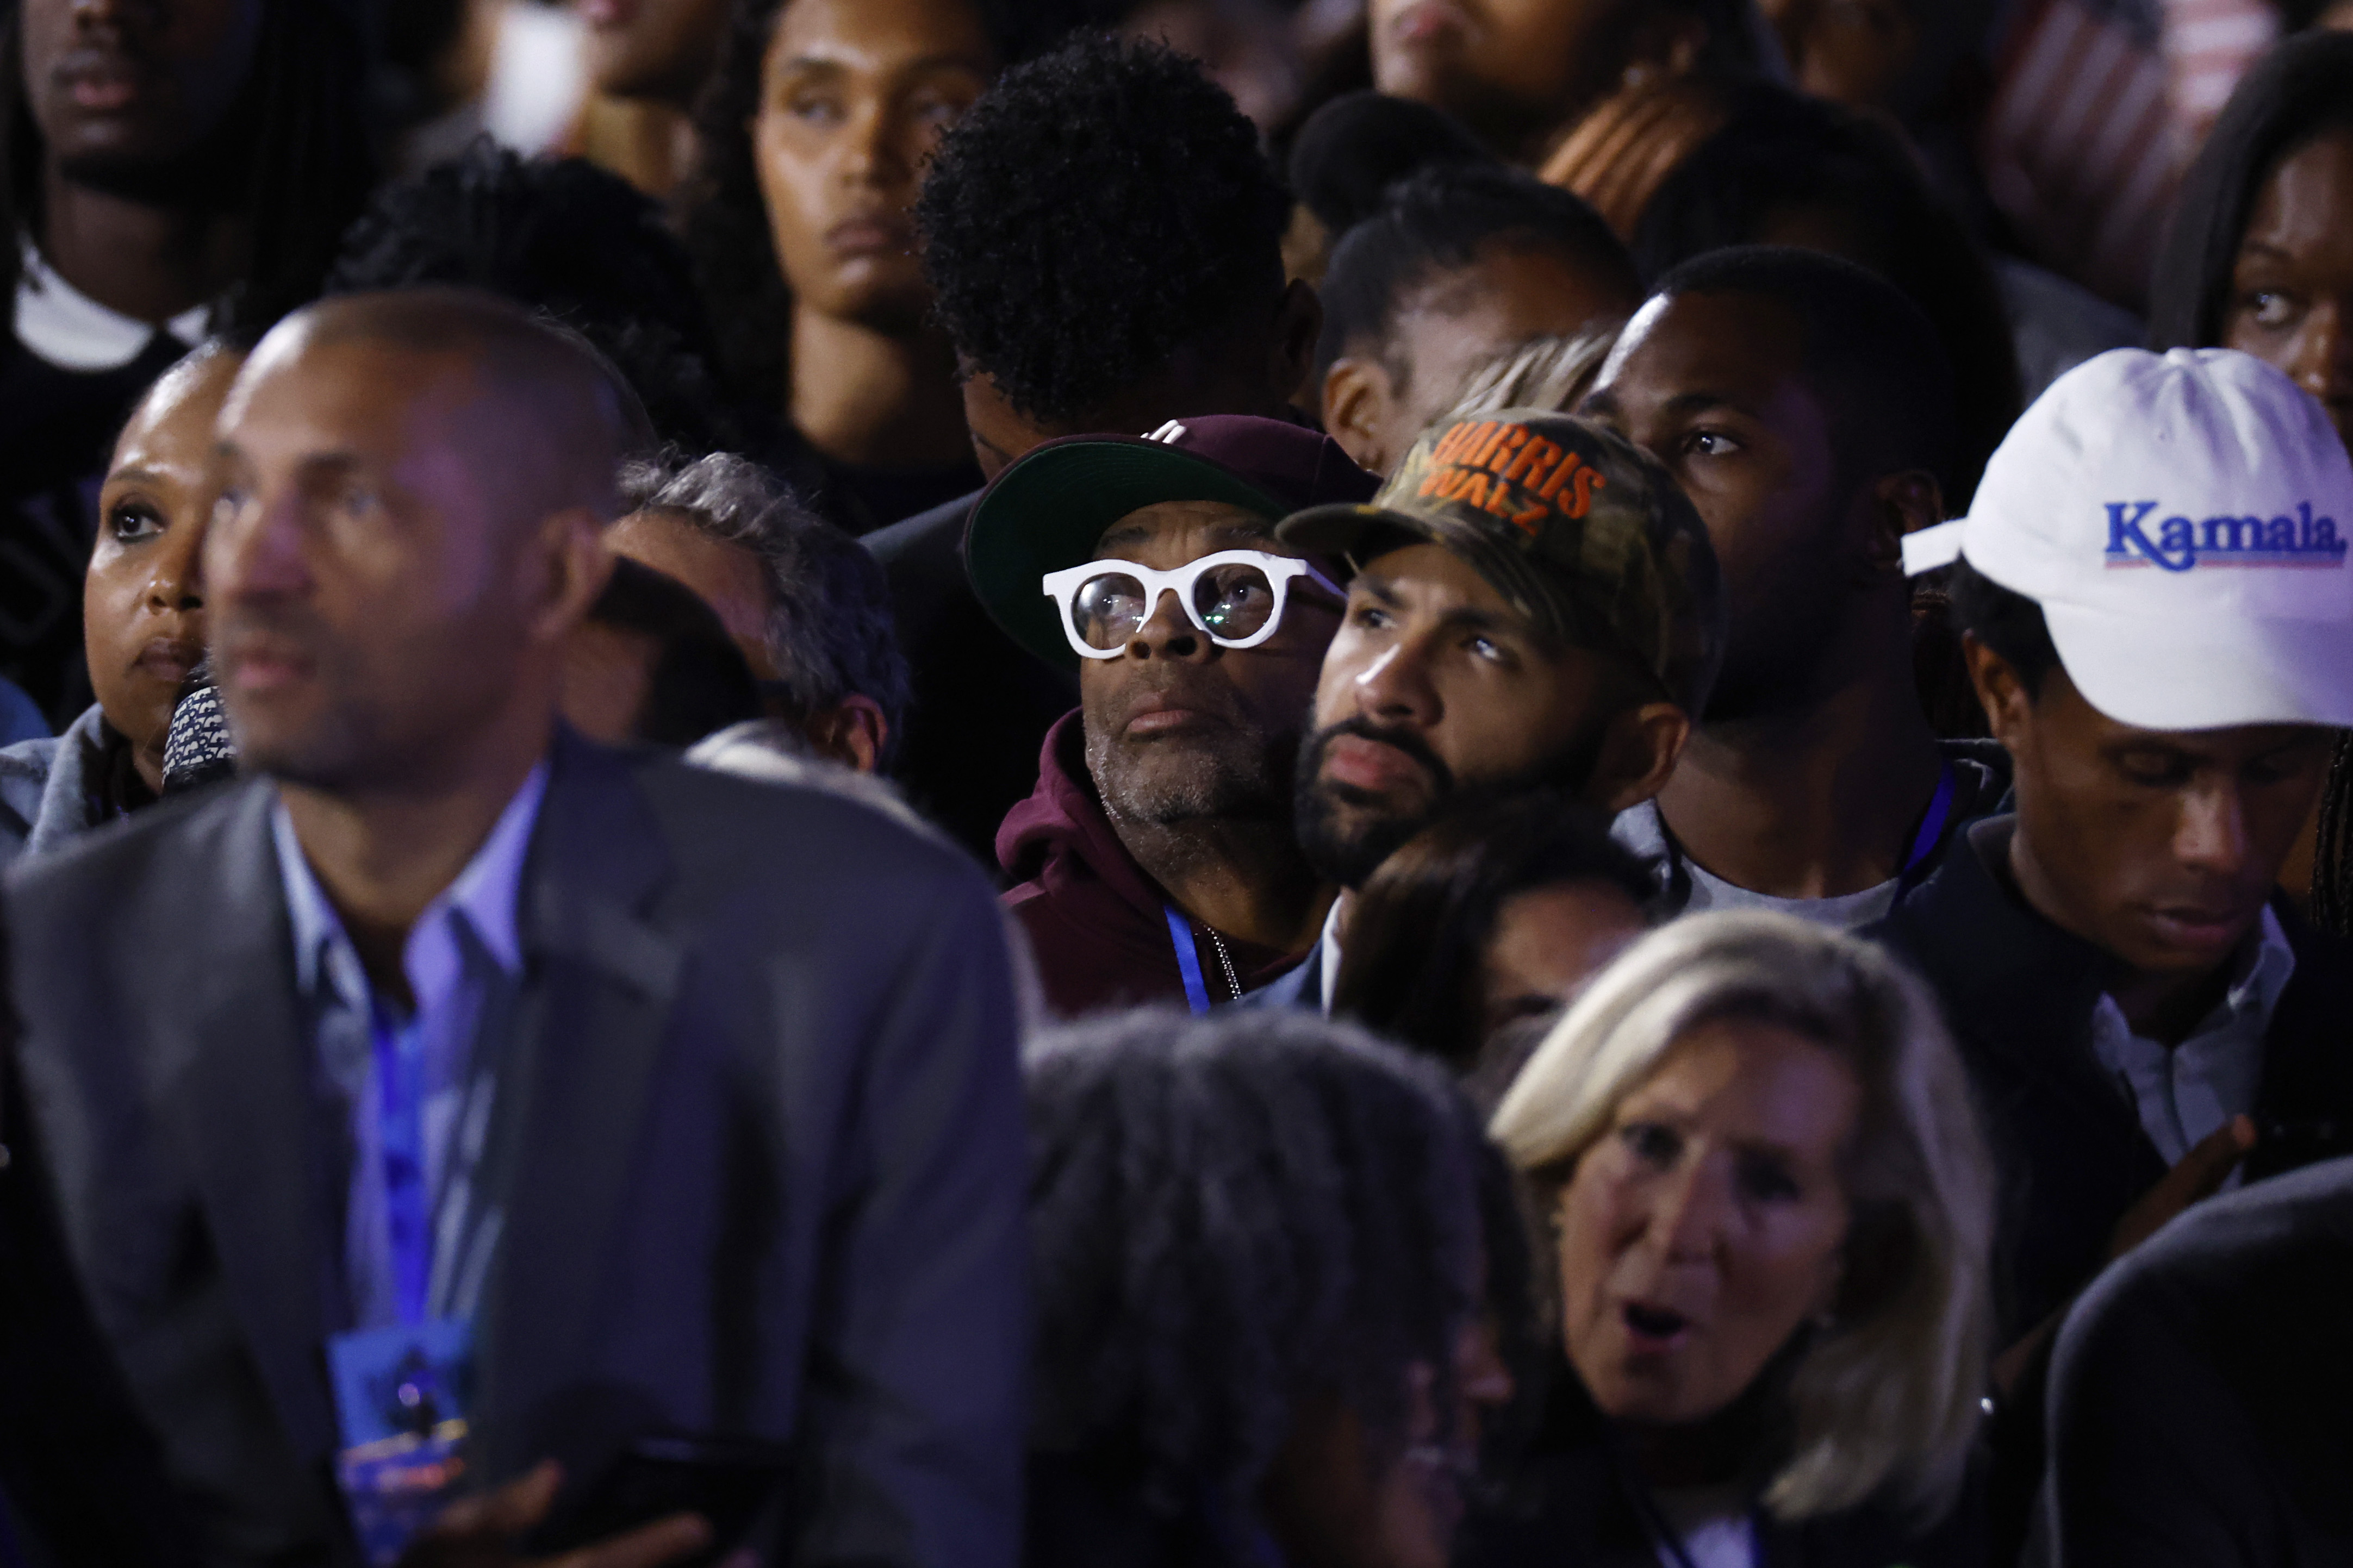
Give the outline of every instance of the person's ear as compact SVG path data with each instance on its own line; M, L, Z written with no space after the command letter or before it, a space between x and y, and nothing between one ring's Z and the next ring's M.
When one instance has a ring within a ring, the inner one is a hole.
M1321 412L1324 428L1359 466L1383 478L1388 474L1395 455L1388 452L1385 434L1393 413L1393 390L1388 372L1376 360L1344 357L1335 361L1327 372L1322 387Z
M1864 557L1874 573L1891 572L1901 577L1904 573L1902 541L1907 535L1936 525L1944 521L1941 488L1935 476L1923 470L1909 470L1883 476L1871 484L1867 509L1869 534L1864 542Z
M876 772L888 740L889 723L878 703L869 697L852 693L838 704L813 711L800 725L805 737L818 754L869 774Z
M525 571L531 575L525 595L533 634L540 641L560 644L584 620L606 586L613 570L613 557L606 540L606 523L586 507L574 507L550 513L541 522L533 550L525 552Z
M1277 403L1293 403L1308 382L1324 321L1323 307L1314 288L1303 279L1293 279L1288 284L1277 310L1268 363L1269 387Z
M2025 731L2031 716L2032 700L2012 666L1971 633L1963 632L1962 647L1972 686L1984 710L1992 737L2011 751L2025 738Z
M1591 803L1613 816L1657 795L1670 778L1692 731L1692 721L1683 709L1671 702L1654 701L1624 710L1611 720L1604 732L1593 773L1585 793Z

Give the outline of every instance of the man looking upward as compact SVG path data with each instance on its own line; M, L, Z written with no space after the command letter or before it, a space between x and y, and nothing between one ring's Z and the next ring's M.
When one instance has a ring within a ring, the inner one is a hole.
M1318 671L1339 616L1338 563L1314 561L1273 536L1282 517L1309 505L1368 499L1378 485L1331 439L1282 421L1230 415L1174 422L1150 438L1085 437L1047 443L1007 468L976 508L966 552L980 600L1014 640L1062 668L1076 665L1082 704L1048 735L1036 793L1010 813L997 840L1001 863L1019 884L1005 899L1029 935L1050 1003L1064 1014L1166 997L1203 1011L1271 979L1314 942L1332 891L1303 857L1293 828L1292 777Z
M1546 786L1616 813L1653 796L1673 770L1722 658L1724 615L1716 563L1701 520L1659 465L1611 432L1567 416L1522 410L1438 426L1418 441L1371 505L1320 508L1286 519L1277 537L1297 550L1345 555L1357 570L1317 686L1313 731L1298 768L1297 828L1310 862L1342 889L1354 889L1419 830L1458 804ZM1336 904L1317 952L1266 997L1327 1006L1338 964L1342 907Z
M1616 831L1630 848L1658 858L1672 910L1767 906L1850 929L1878 919L1931 872L1965 824L1992 808L2008 785L2008 759L1990 742L1938 743L1921 708L1914 675L1909 589L1900 558L1905 535L1937 523L1956 443L1951 378L1930 323L1893 285L1837 258L1796 249L1738 247L1708 254L1670 273L1629 325L1580 409L1650 451L1673 473L1704 520L1725 574L1730 631L1725 666L1681 763L1656 799L1624 814Z
M960 368L966 421L981 471L988 477L1050 438L1107 431L1136 435L1209 413L1281 418L1307 377L1322 315L1312 287L1286 278L1281 244L1293 209L1251 123L1198 63L1155 43L1082 33L1053 52L1008 69L942 139L915 211L924 268ZM1024 654L979 607L960 552L972 504L959 500L863 538L885 567L913 676L913 711L896 772L918 802L958 839L987 856L1006 814L1035 786L1039 742L1073 698L1071 680Z
M617 466L630 439L621 388L578 342L486 296L427 289L342 298L295 314L257 347L225 404L205 565L221 688L248 778L59 857L16 884L10 903L25 1078L78 1269L209 1558L337 1561L396 1548L406 1528L368 1480L385 1442L459 1443L469 1479L518 1483L531 1506L475 1514L485 1550L550 1505L543 1457L585 1484L643 1436L723 1435L805 1448L814 1476L766 1555L1009 1563L1018 1524L1020 1378L1027 1349L1019 1105L1005 944L985 886L957 857L860 805L585 743L556 721L566 646L606 579ZM670 1520L635 1542L649 1564L716 1544L694 1520Z

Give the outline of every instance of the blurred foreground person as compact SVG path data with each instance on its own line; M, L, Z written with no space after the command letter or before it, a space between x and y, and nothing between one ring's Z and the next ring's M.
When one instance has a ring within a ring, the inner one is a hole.
M1657 797L1620 817L1617 833L1636 852L1658 857L1671 911L1759 906L1850 929L1877 921L1927 879L1969 823L1993 810L2008 787L2007 757L1989 742L1939 743L1924 711L1914 672L1911 594L1903 565L1903 538L1940 521L1958 457L1951 378L1929 322L1895 287L1852 264L1799 248L1743 247L1705 254L1670 273L1624 332L1581 408L1648 449L1672 473L1705 522L1724 572L1731 630L1724 667L1680 765Z
M1422 432L1443 416L1475 369L1533 339L1615 331L1641 302L1641 285L1622 244L1578 198L1518 171L1477 165L1433 169L1399 184L1372 216L1338 237L1323 286L1325 316L1314 381L1326 429L1366 468L1386 476Z
M446 1518L425 1561L497 1562L551 1508L558 1529L618 1456L655 1435L790 1444L811 1476L762 1545L774 1559L839 1552L874 1562L1005 1563L1014 1552L1026 1310L1013 1007L1002 936L986 886L950 853L857 805L584 742L555 718L568 641L605 584L615 472L633 435L624 391L589 351L487 295L419 290L335 300L290 318L249 358L219 423L224 495L204 546L216 665L247 779L26 868L10 908L27 1085L79 1270L212 1561L385 1560L458 1479L499 1489ZM628 1562L668 1562L712 1544L711 1521L626 1515Z
M90 1311L58 1221L54 1191L18 1076L15 1012L0 1003L0 1407L10 1418L0 1422L0 1558L63 1568L174 1568L197 1562L163 1476L159 1445L132 1404L111 1350Z
M100 495L100 532L85 574L83 622L86 658L98 700L57 738L23 742L0 751L0 856L45 852L155 801L163 790L165 742L179 692L206 648L206 617L196 560L216 491L212 468L215 423L246 355L216 340L169 370L142 401L121 435Z
M1607 819L1585 805L1540 790L1440 818L1389 857L1354 896L1331 1010L1438 1058L1464 1080L1475 1101L1493 1108L1533 1047L1588 980L1644 931L1655 893L1650 865L1610 837Z
M1322 316L1312 287L1286 279L1281 248L1292 205L1250 122L1197 64L1154 44L1083 37L1006 73L943 138L916 210L924 270L957 358L965 424L982 472L991 477L1047 439L1104 432L1141 437L1171 421L1214 414L1283 418L1307 375ZM1006 813L1032 792L1043 738L1076 697L1070 675L1025 653L993 623L976 597L962 553L975 496L934 508L866 540L885 567L914 677L914 713L899 772L919 804L986 861Z
M1286 520L1277 537L1302 551L1345 555L1356 566L1341 628L1324 659L1311 732L1297 768L1296 826L1309 861L1343 889L1360 889L1394 850L1450 809L1535 790L1554 791L1615 815L1655 795L1673 770L1723 658L1725 614L1718 567L1703 522L1660 465L1609 430L1568 416L1520 409L1428 432L1369 506L1318 508ZM1262 993L1268 1003L1329 1006L1342 959L1343 896L1306 963Z
M652 744L684 749L720 731L763 717L752 671L716 613L683 583L622 555L611 561L606 584L568 642L559 710L565 721L584 737L607 745Z
M0 343L0 541L10 565L0 581L0 673L19 683L62 726L88 703L76 607L94 531L90 496L130 410L154 378L214 331L260 328L316 293L337 241L374 180L360 0L185 0L133 5L73 0L20 0L0 17L0 290L14 309Z
M2050 1542L2068 1568L2284 1568L2346 1562L2353 1553L2353 1524L2342 1479L2353 1471L2353 1365L2348 1365L2342 1307L2353 1287L2353 1161L2337 1160L2210 1201L2163 1231L2100 1278L2069 1316L2052 1368Z
M630 463L622 473L623 500L630 510L607 534L612 550L687 584L716 612L750 667L769 715L794 729L815 752L871 773L888 765L902 733L909 700L907 667L895 633L886 582L879 563L843 531L810 512L770 469L736 454L712 453L690 461L672 456Z
M1482 1426L1514 1392L1504 1352L1524 1335L1528 1261L1502 1163L1440 1070L1344 1026L1291 1014L1228 1015L1209 1022L1147 1010L1044 1036L1026 1064L1031 1152L1030 1225L1039 1286L1026 1562L1033 1568L1442 1568L1478 1463Z
M1598 980L1538 1049L1494 1116L1493 1133L1529 1182L1556 1243L1561 1351L1538 1432L1499 1502L1473 1521L1461 1562L1477 1565L1641 1562L1755 1568L1769 1563L1971 1568L1987 1561L1967 1479L1992 1328L1987 1282L1994 1182L1961 1068L1927 991L1872 945L1784 914L1746 910L1689 917L1653 933Z
M976 591L997 625L1039 659L1078 668L1081 705L1047 735L1036 792L1009 814L997 837L999 862L1016 883L1004 903L1028 931L1053 1005L1066 1016L1151 1000L1182 1001L1198 1013L1240 997L1293 965L1320 931L1334 890L1302 853L1293 826L1293 774L1317 677L1345 601L1337 559L1312 556L1277 539L1276 525L1294 510L1367 500L1378 487L1333 440L1282 420L1215 416L1168 424L1150 438L1087 436L1045 444L1006 468L976 507L965 552Z

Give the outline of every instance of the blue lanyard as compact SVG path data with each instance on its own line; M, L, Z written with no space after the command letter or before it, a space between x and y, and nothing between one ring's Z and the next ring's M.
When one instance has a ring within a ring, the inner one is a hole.
M372 1007L371 1029L377 1079L377 1107L386 1229L396 1310L401 1323L414 1325L426 1321L431 1267L432 1243L423 1131L424 1070L421 1031L413 1018L405 1027L392 1024L378 1003Z
M1939 782L1899 877L1894 902L1899 904L1926 872L1929 860L1943 837L1957 789L1957 774L1949 758L1941 763Z
M1190 1011L1196 1016L1208 1015L1211 1005L1198 954L1196 937L1189 921L1172 904L1166 904L1164 909Z

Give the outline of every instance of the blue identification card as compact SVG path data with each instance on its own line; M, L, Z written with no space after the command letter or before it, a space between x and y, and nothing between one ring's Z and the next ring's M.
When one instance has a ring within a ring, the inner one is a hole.
M394 1563L414 1536L429 1525L457 1494L467 1474L467 1413L470 1397L471 1323L461 1320L431 1320L332 1336L327 1344L330 1371L343 1447L337 1458L337 1473L364 1556L380 1568Z

